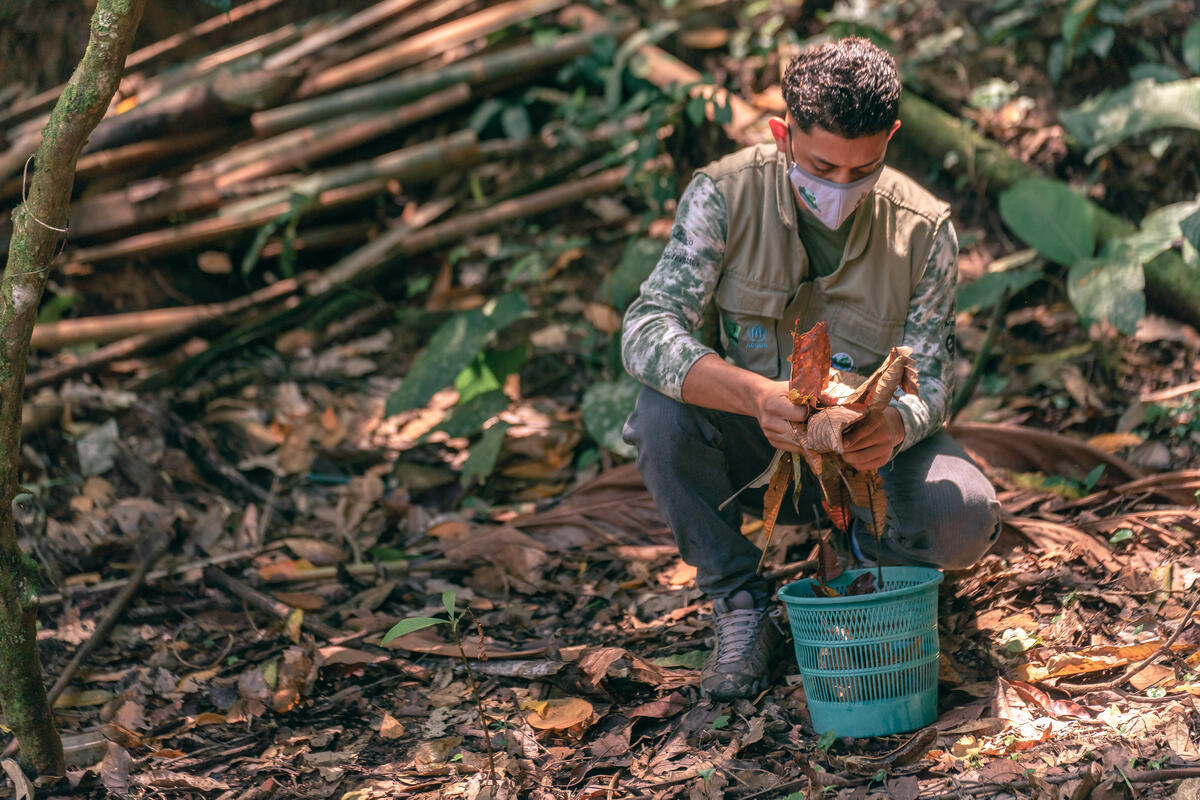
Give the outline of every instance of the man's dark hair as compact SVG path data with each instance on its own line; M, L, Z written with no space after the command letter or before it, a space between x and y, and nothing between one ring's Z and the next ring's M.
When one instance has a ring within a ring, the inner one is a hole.
M850 37L807 48L792 60L783 77L782 92L789 111L801 129L807 133L816 125L844 138L854 138L876 134L890 129L897 118L901 87L893 56L862 37Z

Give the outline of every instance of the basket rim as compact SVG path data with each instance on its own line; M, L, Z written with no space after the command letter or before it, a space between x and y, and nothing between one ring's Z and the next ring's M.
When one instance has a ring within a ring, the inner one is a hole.
M785 593L791 587L812 582L812 577L790 582L780 587L775 594L787 606L803 606L829 608L842 606L873 605L898 599L905 596L922 592L939 585L944 579L944 573L935 567L905 566L882 566L883 571L900 569L921 571L927 573L928 579L917 585L868 594L827 598L823 597L800 597ZM877 572L875 567L845 570L842 574L852 576L851 580L861 574Z

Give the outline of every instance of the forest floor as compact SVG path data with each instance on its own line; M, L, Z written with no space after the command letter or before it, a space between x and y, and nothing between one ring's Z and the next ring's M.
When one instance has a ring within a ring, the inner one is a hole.
M940 662L937 723L920 733L855 740L815 734L790 644L780 655L770 686L754 699L723 704L699 696L699 666L711 648L709 610L629 459L602 447L588 431L579 406L589 382L615 377L618 315L601 289L635 248L663 246L671 204L647 224L645 198L623 186L579 212L555 211L414 259L401 280L355 311L300 325L212 364L183 384L132 392L134 381L166 372L207 346L198 338L169 353L132 357L46 390L55 415L26 434L22 532L45 577L39 638L45 674L54 679L95 629L118 585L151 553L166 547L145 587L55 705L71 765L65 778L38 788L42 797L373 798L703 798L1200 797L1200 627L1191 616L1199 582L1200 336L1192 326L1152 312L1125 338L1087 328L1048 282L1021 293L1006 313L978 390L951 428L998 487L1006 521L1000 540L974 568L947 574L939 589ZM972 9L929 12L877 3L877 24L917 67L913 81L1024 159L1064 179L1090 182L1092 196L1129 217L1197 193L1196 144L1177 141L1151 167L1136 138L1091 167L1067 147L1054 113L1104 86L1107 61L1084 56L1056 87L1008 43L922 61L921 44L974 23ZM460 389L442 389L424 407L389 415L384 409L446 310L479 308L505 285L521 292L531 311L503 332L498 345L529 347L520 366L498 382L509 402L485 467L476 434L451 425ZM983 192L900 150L896 162L954 205L963 286L1018 249ZM130 308L179 294L157 270L135 264L61 279L83 293L80 316ZM710 32L665 44L747 97L763 90L778 60L731 59ZM766 565L785 581L812 555L818 529L803 525L776 531ZM959 313L959 378L965 377L984 345L991 308ZM991 110L967 106L968 91L994 74L1016 75L1020 96ZM676 179L733 145L708 139L674 147ZM443 616L467 612L456 629L435 625L382 644L382 634L403 618ZM1129 37L1153 41L1170 22L1145 18ZM823 25L789 6L787 23L812 34ZM42 350L32 357L30 373L74 356ZM761 542L761 521L747 512L744 533ZM508 280L522 256L532 279Z

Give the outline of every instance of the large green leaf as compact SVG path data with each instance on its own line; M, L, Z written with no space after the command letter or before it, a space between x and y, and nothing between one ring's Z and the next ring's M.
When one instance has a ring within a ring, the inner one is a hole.
M1187 239L1196 250L1200 250L1200 209L1187 217L1180 222L1180 230L1185 239Z
M467 461L463 463L460 483L464 488L469 487L475 478L479 478L481 482L485 482L494 469L499 457L506 432L509 427L507 423L498 421L485 431L479 441L470 449Z
M1194 74L1200 74L1200 21L1196 21L1188 28L1183 38L1183 58L1189 70Z
M1145 281L1142 263L1131 245L1120 242L1107 248L1099 257L1080 260L1071 266L1068 277L1068 293L1073 304L1085 322L1106 320L1122 333L1131 335L1135 332L1138 321L1145 315L1146 306L1144 293Z
M384 413L391 415L422 406L439 390L451 384L455 379L472 361L493 335L521 317L528 311L528 306L520 294L514 292L492 300L483 308L460 313L448 320L436 331L425 350L415 359L399 389L390 396Z
M380 644L386 644L394 639L435 625L448 623L446 619L426 617L410 617L402 620L385 633Z
M1143 264L1151 260L1167 249L1175 245L1183 234L1182 222L1200 212L1200 201L1188 201L1165 206L1154 211L1144 218L1137 233L1124 237L1120 240L1132 247L1136 258Z
M633 411L641 384L624 373L618 380L593 384L586 390L582 402L582 416L585 427L589 435L605 448L624 457L633 457L637 451L621 439L621 432L625 421Z
M958 312L973 312L981 308L993 306L1004 294L1006 290L1015 294L1042 277L1042 269L1034 267L1001 272L987 273L958 290Z
M1060 122L1089 149L1085 159L1089 162L1126 138L1142 133L1169 127L1178 127L1200 130L1200 77L1158 84L1153 78L1146 78L1114 91L1106 91L1089 98L1075 108L1059 111Z
M449 416L437 427L449 436L455 438L472 436L479 432L487 421L504 411L509 406L509 398L499 389L476 395L466 402L461 402L452 409Z
M1067 266L1093 255L1094 249L1093 223L1085 200L1060 181L1041 178L1033 178L1020 181L1001 194L999 202L1001 216L1008 227L1020 238L1052 261Z

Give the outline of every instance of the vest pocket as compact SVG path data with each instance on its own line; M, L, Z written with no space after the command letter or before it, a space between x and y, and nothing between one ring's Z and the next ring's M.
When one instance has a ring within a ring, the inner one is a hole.
M728 272L716 290L715 301L721 316L721 341L727 355L734 364L769 378L778 379L781 373L779 348L777 343L776 328L787 303L787 292L756 284Z
M840 307L830 327L832 366L865 376L874 371L882 362L892 347L902 344L905 319L884 319L869 316L849 307Z

